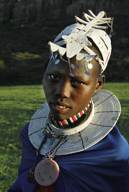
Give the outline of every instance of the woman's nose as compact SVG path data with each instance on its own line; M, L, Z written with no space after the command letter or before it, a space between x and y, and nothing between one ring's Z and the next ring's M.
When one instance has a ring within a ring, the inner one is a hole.
M60 97L65 98L69 98L71 94L71 88L70 81L68 80L62 80L64 81L60 81L57 88L57 93Z

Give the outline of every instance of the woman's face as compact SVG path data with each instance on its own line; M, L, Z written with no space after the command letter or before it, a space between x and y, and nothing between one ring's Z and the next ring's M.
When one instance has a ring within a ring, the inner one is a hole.
M54 115L55 119L60 120L66 119L73 115L77 114L79 112L85 108L89 103L91 99L91 98L95 92L100 86L101 83L99 82L98 77L99 72L100 68L99 64L94 60L93 59L91 63L88 68L88 64L85 60L77 61L75 58L70 60L70 65L69 63L62 60L58 60L58 64L53 63L55 62L50 62L45 72L43 80L44 91L46 96L46 98L50 108L50 112Z

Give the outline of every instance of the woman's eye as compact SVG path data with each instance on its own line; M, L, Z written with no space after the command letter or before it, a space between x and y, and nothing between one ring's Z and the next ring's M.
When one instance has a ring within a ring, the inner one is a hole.
M78 81L73 81L72 84L73 87L78 87L83 84L82 82Z
M87 85L85 86L89 85L87 83L80 80L74 80L76 79L72 80L72 82L71 83L74 88L79 88L80 86Z

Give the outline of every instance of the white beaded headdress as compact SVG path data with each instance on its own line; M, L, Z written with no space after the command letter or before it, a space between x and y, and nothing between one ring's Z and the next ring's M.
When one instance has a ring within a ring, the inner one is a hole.
M55 42L49 42L51 52L54 53L54 52L58 52L60 56L64 56L65 54L68 59L68 60L75 56L77 60L87 59L85 60L90 61L94 58L98 61L101 66L101 72L102 72L106 69L111 53L112 48L111 46L111 42L110 35L107 34L106 31L107 28L112 28L113 19L109 17L105 17L105 14L106 15L104 11L99 12L96 16L90 9L89 11L89 15L85 13L84 12L84 16L85 20L78 18L80 17L75 17L77 22L76 23L66 27L62 32L58 34L54 41ZM92 46L92 42L95 44L101 54L101 58L97 56L95 52L90 48Z

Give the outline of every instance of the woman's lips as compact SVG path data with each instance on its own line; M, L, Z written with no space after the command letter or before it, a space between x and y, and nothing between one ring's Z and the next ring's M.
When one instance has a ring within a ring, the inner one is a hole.
M67 113L70 109L70 107L62 104L52 104L52 109L57 112L60 113Z

